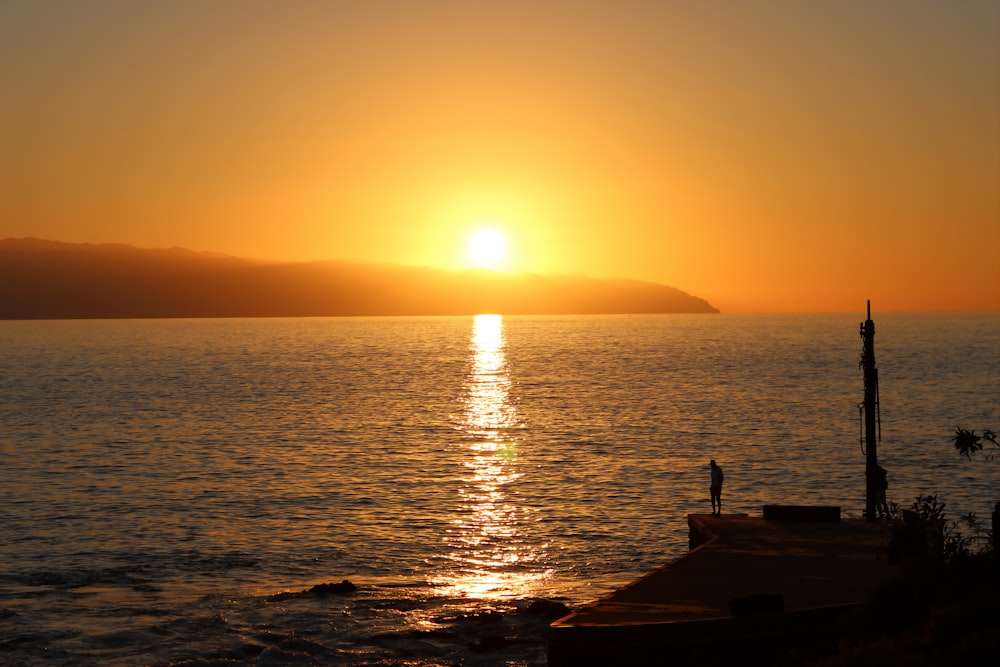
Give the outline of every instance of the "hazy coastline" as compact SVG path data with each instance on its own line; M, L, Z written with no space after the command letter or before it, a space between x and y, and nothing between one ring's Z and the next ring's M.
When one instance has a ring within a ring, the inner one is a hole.
M0 239L0 319L72 319L95 318L368 316L411 315L468 315L485 312L509 314L651 314L719 312L711 303L672 287L635 280L562 275L510 274L479 270L449 271L430 268L347 262L269 263L180 249L141 249L125 245L70 244L34 239Z

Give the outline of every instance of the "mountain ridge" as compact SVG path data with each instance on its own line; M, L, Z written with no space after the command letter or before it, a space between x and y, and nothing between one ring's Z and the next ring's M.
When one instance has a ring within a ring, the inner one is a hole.
M455 270L334 260L310 262L268 262L180 248L145 249L123 244L86 244L21 238L0 240L0 319L81 319L94 318L360 316L419 315L467 315L492 311L509 315L564 314L718 313L711 303L675 288L650 282L620 278L594 278L577 275L506 274L474 269Z

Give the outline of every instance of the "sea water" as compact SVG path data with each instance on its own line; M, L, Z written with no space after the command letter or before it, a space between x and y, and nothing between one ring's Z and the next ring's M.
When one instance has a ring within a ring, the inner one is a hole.
M538 600L557 601L572 610L683 554L687 550L687 513L708 511L709 458L725 469L723 512L759 515L763 503L839 504L845 516L861 516L864 504L859 315L712 315L77 321L0 321L0 664L142 664L543 665L550 613L536 613ZM921 493L937 493L953 517L972 511L985 521L1000 493L1000 460L962 459L950 445L956 427L1000 430L1000 314L876 315L875 349L880 381L880 463L889 470L889 498L906 507ZM311 587L347 579L357 587L353 592L319 595Z

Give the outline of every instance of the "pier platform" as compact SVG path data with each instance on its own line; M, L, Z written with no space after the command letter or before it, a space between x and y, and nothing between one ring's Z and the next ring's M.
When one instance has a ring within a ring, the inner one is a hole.
M827 634L833 642L839 620L897 571L886 561L891 531L885 523L840 518L839 508L768 506L762 516L689 514L691 552L576 612L550 625L549 667L593 665L671 665L754 664L767 664L771 652L797 646L800 642L815 646Z

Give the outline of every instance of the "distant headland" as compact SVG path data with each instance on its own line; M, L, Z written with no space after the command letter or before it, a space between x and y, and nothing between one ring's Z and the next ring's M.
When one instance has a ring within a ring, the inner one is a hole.
M598 279L574 275L503 274L480 270L450 271L430 268L337 261L298 263L271 263L175 248L145 249L115 244L73 244L29 238L0 240L0 319L356 316L510 314L599 314L716 313L720 311L703 299L661 284L616 278Z

